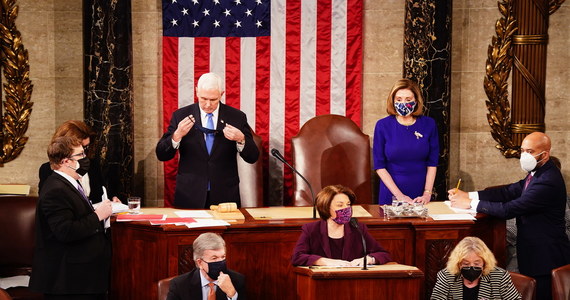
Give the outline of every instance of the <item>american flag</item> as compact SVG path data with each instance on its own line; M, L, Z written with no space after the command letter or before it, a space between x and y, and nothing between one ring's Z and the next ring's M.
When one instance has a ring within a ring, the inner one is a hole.
M328 114L345 115L359 125L361 120L362 48L362 0L163 0L163 125L167 128L173 111L196 101L194 91L198 78L205 72L215 72L225 79L225 94L223 102L246 113L250 125L263 140L264 169L268 179L269 205L289 203L291 194L291 172L283 168L282 164L268 155L268 150L276 148L290 160L290 141L305 122L317 115ZM165 163L165 206L170 206L173 198L178 160L174 159Z

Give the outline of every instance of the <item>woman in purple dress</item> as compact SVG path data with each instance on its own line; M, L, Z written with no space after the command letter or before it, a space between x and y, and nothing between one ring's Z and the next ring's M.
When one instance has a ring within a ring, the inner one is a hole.
M393 87L387 99L387 112L389 116L379 120L375 127L373 146L374 167L380 178L379 199L379 204L391 204L393 195L400 201L411 203L416 202L425 204L430 201L437 168L439 153L439 142L436 124L432 118L423 115L423 100L418 84L408 79L399 79Z

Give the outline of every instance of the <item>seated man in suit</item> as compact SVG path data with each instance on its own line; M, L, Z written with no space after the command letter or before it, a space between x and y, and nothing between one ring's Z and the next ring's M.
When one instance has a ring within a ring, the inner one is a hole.
M245 292L245 279L243 275L226 268L226 254L225 243L220 235L213 233L203 233L193 242L193 258L197 267L190 272L181 275L173 279L170 283L170 288L168 293L167 300L200 300L205 299L212 300L216 299L221 300L231 299L232 300L239 299L241 300L246 299ZM207 298L203 297L207 294Z
M546 134L539 132L534 132L525 137L521 145L521 153L520 164L522 169L528 173L525 179L505 186L476 192L467 193L463 191L454 189L448 191L452 207L463 208L472 208L479 212L505 219L516 217L517 236L516 241L516 248L520 273L535 278L537 282L537 299L551 299L551 270L570 263L570 244L564 228L565 222L564 218L566 203L566 186L559 168L554 163L550 156L551 144L550 138Z

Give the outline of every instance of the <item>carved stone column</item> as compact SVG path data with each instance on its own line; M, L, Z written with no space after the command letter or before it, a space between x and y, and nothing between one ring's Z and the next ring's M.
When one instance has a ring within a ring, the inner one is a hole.
M99 153L105 184L112 194L118 194L123 202L133 191L133 183L134 165L133 161L134 145L132 63L131 12L131 1L83 0L84 73L84 117L87 124L91 126L97 134L96 140L91 142L96 146L91 150Z
M425 114L435 119L438 128L440 144L440 153L434 189L437 194L437 199L443 199L447 197L447 185L449 170L450 103L451 85L451 22L452 4L451 0L440 1L432 0L406 0L406 10L404 40L404 61L403 76L414 80L419 83L425 102L426 110Z

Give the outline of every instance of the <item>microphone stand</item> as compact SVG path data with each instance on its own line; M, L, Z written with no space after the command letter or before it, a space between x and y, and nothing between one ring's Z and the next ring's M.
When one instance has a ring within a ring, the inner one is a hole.
M271 149L271 154L279 160L286 165L293 171L302 178L309 188L311 193L311 197L313 209L313 213L312 218L316 220L316 209L314 193L311 185L307 179L301 174L292 166L288 163L277 149Z
M367 259L366 246L366 242L363 234L361 230L358 225L357 219L355 218L351 218L350 220L350 224L357 229L361 236L363 247L363 251L364 255L363 260L363 265L362 270L368 270L367 265Z

